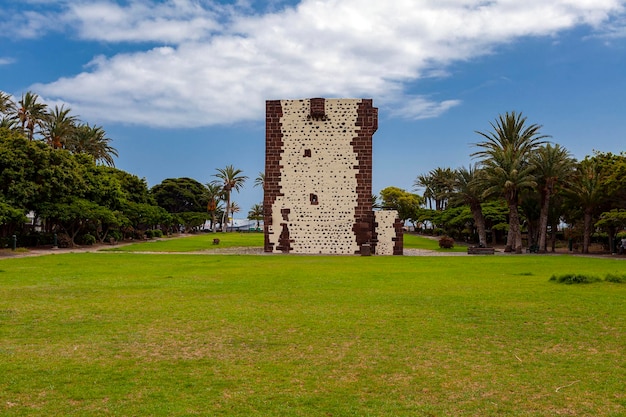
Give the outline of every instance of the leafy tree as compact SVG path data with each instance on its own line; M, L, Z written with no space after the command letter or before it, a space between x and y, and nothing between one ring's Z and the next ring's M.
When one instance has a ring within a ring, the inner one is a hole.
M36 203L30 208L39 214L41 202L69 202L75 197L84 198L87 190L87 184L85 180L86 173L85 172L86 166L90 166L90 161L72 155L67 151L60 149L55 150L40 142L36 145L43 147L44 151L45 159L38 161L36 174L34 181L37 187ZM29 158L32 162L35 156Z
M25 223L27 219L25 215L23 210L16 208L4 201L2 195L0 195L0 228L1 232L0 236L8 236L13 234L17 228Z
M207 218L206 212L182 212L177 214L178 217L184 226L184 228L187 232L195 230L204 224Z
M386 209L392 209L398 211L398 216L403 222L408 220L414 223L418 217L419 208L423 200L416 194L413 194L397 187L388 187L380 191L382 202L382 207Z
M604 227L611 226L620 229L626 229L626 209L613 209L607 212L603 212L600 216L600 220L594 224L598 227Z
M25 212L31 209L39 197L39 188L36 182L38 169L46 159L45 150L43 144L37 143L31 143L20 133L3 128L0 131L0 194L4 196L5 202L14 208L18 208Z
M544 139L549 136L540 134L541 125L527 125L525 117L515 112L501 114L495 123L491 123L492 132L475 132L485 139L474 145L481 149L471 155L479 159L485 173L482 182L485 189L484 196L502 195L507 202L509 210L509 233L504 251L521 253L522 249L521 231L517 206L519 202L519 194L522 189L536 186L533 175L532 168L528 161L531 153L538 147L545 143Z
M137 203L143 203L152 205L156 205L156 203L151 195L145 178L140 178L136 175L127 172L113 167L102 166L98 166L97 171L102 172L103 175L109 175L115 177L119 182L121 189L124 194L124 200Z
M509 230L508 229L508 209L506 203L503 199L496 199L483 202L481 205L482 211L485 221L487 232L491 230L491 240L493 244L497 244L499 235Z
M455 237L459 239L463 237L463 235L469 235L473 233L468 226L473 222L473 216L470 209L466 204L461 206L453 207L448 207L444 210L433 210L431 220L436 224L441 225L444 233Z
M121 212L124 216L120 218L120 226L124 226L124 232L129 233L134 232L141 236L147 229L159 226L166 227L174 224L174 217L163 208L156 205L127 200L122 203Z
M589 248L593 227L593 219L594 215L598 214L600 208L605 199L605 195L602 192L602 187L600 169L596 161L590 159L586 159L578 163L573 174L564 191L565 196L573 207L580 208L583 215L583 253L589 253Z
M226 197L226 210L224 214L227 220L229 218L231 203L231 194L233 190L238 191L242 188L247 178L247 176L242 175L243 171L239 169L235 169L232 164L225 167L226 168L217 169L217 174L213 174L218 180Z
M207 218L206 206L208 202L206 196L206 188L199 182L190 178L185 177L181 178L171 178L163 180L160 184L155 185L150 191L157 204L178 219L179 223L184 225L186 230L190 230L202 224ZM182 213L194 213L181 216ZM202 222L198 222L200 218L203 218Z
M610 153L600 153L596 152L593 157L600 165L602 171L604 188L606 193L608 202L610 202L610 208L626 208L626 153L622 153L618 155Z
M91 224L96 226L102 217L110 216L113 214L108 209L83 198L75 197L64 202L43 203L39 211L43 217L59 225L62 229L69 236L72 247L76 244L76 236L87 227Z
M603 191L606 196L604 203L601 208L602 212L601 217L607 212L611 212L614 210L618 210L626 209L626 153L621 153L617 155L610 153L606 153L594 152L593 159L597 161L601 168ZM619 228L618 224L610 223L602 223L602 228L608 232L611 251L617 250L614 246L615 242L615 235ZM611 218L611 213L604 217Z
M181 178L168 178L151 188L151 193L158 205L170 213L195 212L205 212L206 202L205 197L205 189L203 185L197 181L187 177Z
M85 187L84 197L89 200L112 210L119 210L122 206L123 202L130 196L123 190L119 179L108 170L107 167L94 165L90 160L84 169L84 174L83 178L85 182Z

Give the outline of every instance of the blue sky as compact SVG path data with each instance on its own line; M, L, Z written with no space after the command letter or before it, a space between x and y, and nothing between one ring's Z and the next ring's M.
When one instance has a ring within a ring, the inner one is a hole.
M264 100L318 97L372 97L379 110L379 129L374 138L374 192L391 185L411 190L416 177L438 167L457 167L471 164L472 144L479 140L476 130L485 131L499 114L514 110L522 113L579 159L598 151L618 153L626 150L626 0L502 0L486 1L454 0L331 0L275 1L143 0L0 0L0 89L18 98L25 91L37 92L49 105L66 104L82 121L103 126L120 155L115 166L147 179L150 187L170 177L191 177L203 183L213 180L216 170L232 163L251 178L243 190L232 198L241 206L243 217L251 205L262 201L262 190L252 187L254 178L264 169Z

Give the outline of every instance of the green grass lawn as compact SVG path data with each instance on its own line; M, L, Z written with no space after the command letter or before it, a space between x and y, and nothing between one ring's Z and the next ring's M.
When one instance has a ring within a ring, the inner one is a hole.
M467 246L462 244L457 243L453 248L447 249L439 248L438 237L431 237L421 236L416 234L412 234L404 233L403 240L404 248L423 249L429 250L433 250L439 252L467 252Z
M187 252L208 250L226 247L262 247L264 242L264 237L263 233L232 233L205 233L187 236L183 238L163 238L155 241L143 242L111 248L110 251L137 252ZM414 234L404 234L404 247L409 248L433 250L440 252L466 252L467 246L458 244L454 247L450 249L443 249L439 247L437 238L432 238L421 236ZM212 244L215 238L220 239L220 243L217 245Z
M264 241L264 237L263 233L252 232L248 233L229 232L227 233L204 233L172 238L165 237L157 240L145 242L140 242L128 245L113 247L107 250L113 251L132 252L188 252L209 250L230 247L263 247ZM219 238L219 244L215 245L212 241Z
M108 253L65 254L0 260L0 416L190 416L554 416L622 416L626 414L626 285L604 282L582 285L565 285L549 282L550 275L572 272L602 276L608 273L625 274L625 261L568 256L420 257L263 256Z

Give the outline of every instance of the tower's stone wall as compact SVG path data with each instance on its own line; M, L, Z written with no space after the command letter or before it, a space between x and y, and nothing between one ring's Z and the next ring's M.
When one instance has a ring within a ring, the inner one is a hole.
M372 137L377 128L377 110L369 99L329 99L318 98L297 100L275 100L266 102L266 161L264 207L265 252L290 252L308 254L349 254L360 253L363 245L368 244L376 252L375 218L372 209ZM390 254L396 252L385 249Z
M383 255L403 255L403 224L397 216L397 212L393 209L388 211L375 211L375 218L376 246L376 254Z

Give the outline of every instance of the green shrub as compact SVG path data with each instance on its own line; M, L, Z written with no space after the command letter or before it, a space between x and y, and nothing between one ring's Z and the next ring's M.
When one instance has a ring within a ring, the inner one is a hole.
M454 247L454 239L448 236L444 236L439 239L439 247L442 248L446 249L450 249Z
M79 240L80 244L85 245L92 245L96 243L96 238L92 235L88 233L82 235Z
M626 274L619 275L610 273L606 275L605 280L606 282L619 283L626 283Z
M577 274L569 274L565 274L557 276L552 274L550 281L554 281L558 283L563 283L568 285L575 284L587 284L602 281L600 278L593 276L589 275Z
M117 230L110 230L108 234L108 239L112 239L117 242L123 240L123 235L121 231Z
M148 239L159 238L163 236L163 234L161 230L157 229L148 229L150 230L146 230L145 235Z

